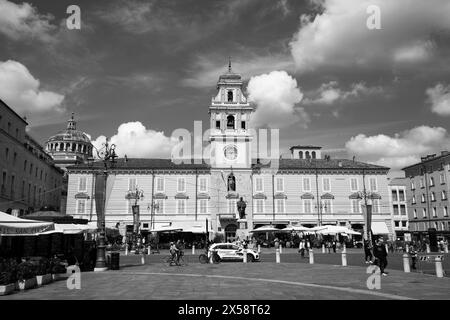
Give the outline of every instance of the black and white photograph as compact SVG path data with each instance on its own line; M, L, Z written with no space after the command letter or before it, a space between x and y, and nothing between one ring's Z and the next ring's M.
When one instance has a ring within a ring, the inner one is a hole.
M63 301L144 300L142 308L184 319L265 318L288 316L276 302L285 302L284 310L309 308L299 300L450 300L450 214L450 1L441 0L0 0L0 305L24 300ZM317 303L311 316L320 317L323 307ZM357 316L348 309L346 317Z

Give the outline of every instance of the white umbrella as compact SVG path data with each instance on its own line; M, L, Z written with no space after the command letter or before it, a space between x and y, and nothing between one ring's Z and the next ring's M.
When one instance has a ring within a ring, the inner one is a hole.
M270 225L266 225L258 228L251 231L249 231L255 233L258 232L279 232L284 231Z
M323 235L332 234L339 234L343 233L348 234L361 234L343 226L339 226L329 225L327 226L323 226L327 228L320 230L317 231L318 234L325 234Z
M305 227L300 225L298 226L294 226L290 225L282 229L282 231L286 231L290 232L291 231L303 232L307 231L311 231L311 228Z

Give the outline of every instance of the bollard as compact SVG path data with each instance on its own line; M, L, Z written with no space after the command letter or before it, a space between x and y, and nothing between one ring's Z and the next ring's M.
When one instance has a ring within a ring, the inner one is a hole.
M444 253L449 253L448 248L448 244L444 245Z
M145 257L143 253L141 256L141 264L144 265L145 265Z
M150 255L151 253L151 248L150 244L147 248L147 254Z
M125 250L125 254L127 257L128 253L128 246L126 243Z
M322 244L322 253L325 253L325 246L326 245Z
M282 246L280 243L279 247L280 255L282 252Z
M280 250L278 249L276 249L276 263L280 263Z
M212 252L208 251L208 256L210 265L211 264L213 264L213 257Z
M347 257L346 252L342 252L341 256L342 258L342 266L347 266Z
M346 250L346 245L344 242L342 252L344 253L348 252Z
M436 257L435 260L436 271L436 275L438 278L442 278L444 276L443 274L442 259L440 257Z
M261 252L261 247L258 243L258 254L262 253Z
M310 249L309 250L309 262L310 264L314 264L314 253L312 248Z
M195 245L193 245L192 248L192 255L195 255Z
M426 244L426 252L429 253L431 252L430 247L430 245L428 244Z
M406 273L410 273L410 269L409 256L406 252L404 255L403 253L403 264L404 272Z
M243 249L243 263L247 263L247 249Z

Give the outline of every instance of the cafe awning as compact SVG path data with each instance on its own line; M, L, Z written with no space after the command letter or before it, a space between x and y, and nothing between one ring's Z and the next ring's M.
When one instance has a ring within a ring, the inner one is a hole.
M387 226L386 222L382 221L373 221L371 225L371 228L374 235L390 234L389 230Z
M25 219L19 218L0 211L0 235L5 236L19 235L23 236L36 235L48 231L54 230L54 222L47 222Z

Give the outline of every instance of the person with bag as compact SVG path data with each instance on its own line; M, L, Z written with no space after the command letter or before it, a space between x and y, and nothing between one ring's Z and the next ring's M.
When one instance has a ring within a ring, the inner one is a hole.
M373 249L375 258L376 258L376 262L375 264L380 268L380 272L383 276L387 276L387 272L385 272L385 269L388 263L387 260L387 255L388 255L382 238L378 238L380 239L377 239L376 243Z

